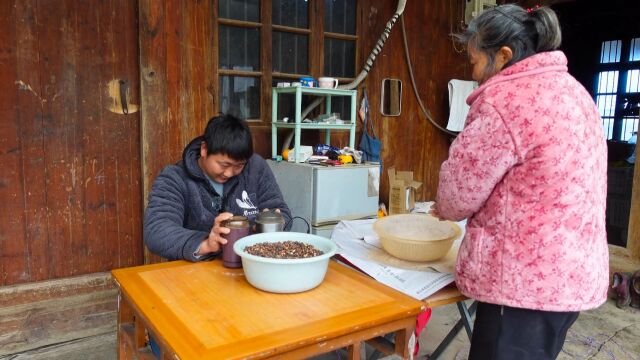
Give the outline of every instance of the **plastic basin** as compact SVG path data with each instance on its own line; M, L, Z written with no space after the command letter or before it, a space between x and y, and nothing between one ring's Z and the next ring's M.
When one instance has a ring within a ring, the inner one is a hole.
M454 240L460 236L461 230L458 225L453 222L440 220L427 214L402 214L388 216L377 220L373 225L373 229L379 237L383 248L390 254L401 259L411 261L435 261L445 256L453 245Z
M324 279L330 258L336 253L337 249L335 243L326 238L311 234L291 232L271 232L252 235L239 239L234 245L233 249L241 258L245 276L248 282L253 286L261 290L276 293L294 293L306 291L317 287ZM252 255L243 250L247 247L257 243L270 242L283 242L285 241L296 241L309 244L323 252L320 256L298 259L279 259L263 257Z

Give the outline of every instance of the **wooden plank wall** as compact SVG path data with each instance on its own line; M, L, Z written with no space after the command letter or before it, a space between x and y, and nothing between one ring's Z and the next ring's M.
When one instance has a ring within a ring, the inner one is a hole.
M145 198L153 181L162 167L178 160L185 144L200 132L217 107L216 89L212 88L217 58L212 24L206 15L216 10L216 2L204 1L174 0L163 2L140 0L140 23L142 103L143 175ZM373 120L384 144L383 157L385 169L392 165L401 170L415 170L417 180L425 182L418 197L422 200L435 197L439 167L447 155L449 138L427 123L420 111L412 91L404 57L399 22L365 82L370 98ZM438 122L445 125L448 114L447 81L453 78L470 78L466 55L455 50L448 33L458 31L463 12L463 2L431 2L409 1L406 10L407 33L420 96ZM396 7L396 1L361 0L358 29L359 38L357 68L361 67ZM403 83L402 113L400 117L382 117L378 112L381 80L388 77L401 79ZM263 126L253 127L257 153L269 158L270 131ZM381 201L387 201L388 181L383 175Z
M400 21L398 21L366 80L365 85L369 96L371 119L383 144L382 155L385 173L381 175L381 201L388 202L388 178L385 171L394 165L397 170L414 170L414 177L423 183L416 199L422 201L435 199L440 165L447 158L450 138L430 124L420 109L413 90L404 54ZM454 46L448 34L461 31L459 26L464 17L463 1L438 1L434 2L408 1L404 14L405 26L412 65L420 98L437 122L444 127L448 118L448 99L447 84L450 79L470 80L471 76L467 58L460 45ZM396 10L397 1L363 0L360 28L363 37L358 68L363 63L378 39L386 23ZM380 109L381 84L384 78L400 79L402 83L401 115L397 117L381 116Z
M201 134L208 120L213 114L213 103L217 89L212 89L213 69L211 63L216 54L212 49L212 1L174 0L166 1L140 0L139 9L140 35L140 69L142 100L142 126L144 194L146 198L153 181L163 167L179 160L184 147L192 138Z
M145 205L147 196L154 180L164 166L174 163L180 159L184 146L193 138L201 134L208 120L213 114L213 107L217 91L213 86L214 69L211 60L218 57L212 46L213 33L212 15L213 1L173 0L165 1L139 0L140 46L140 69L142 104L141 134L143 147L142 154L143 201ZM161 259L145 250L145 257L148 263L157 261Z
M634 172L633 189L631 202L630 219L627 244L627 248L632 258L636 260L640 260L640 166L636 165ZM640 154L640 147L636 146L636 159Z
M0 287L0 359L114 359L116 355L115 338L117 306L117 290L109 272L18 285Z
M16 284L97 272L141 263L142 257L140 216L141 210L139 116L135 103L139 105L138 46L135 3L124 0L98 1L17 0L0 2L0 124L0 285ZM123 114L118 94L121 80L128 89L128 114Z

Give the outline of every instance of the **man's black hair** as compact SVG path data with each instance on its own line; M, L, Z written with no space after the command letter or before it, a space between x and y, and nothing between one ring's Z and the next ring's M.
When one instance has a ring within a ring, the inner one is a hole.
M210 119L204 131L203 140L205 141L208 155L221 154L226 155L235 160L241 161L249 159L253 153L253 144L250 129L245 121L228 114L221 114Z

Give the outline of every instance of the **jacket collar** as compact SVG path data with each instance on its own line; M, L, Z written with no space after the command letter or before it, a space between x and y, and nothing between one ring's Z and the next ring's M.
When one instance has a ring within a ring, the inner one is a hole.
M502 70L490 78L483 84L472 92L468 97L466 101L468 105L471 105L485 90L494 85L503 82L512 80L521 77L530 76L536 74L548 72L568 72L567 59L562 51L545 52L538 53L528 57Z
M206 181L206 178L202 170L198 164L198 160L200 156L200 147L203 140L204 140L202 136L199 136L194 139L184 148L182 156L182 160L183 166L185 170L190 177L204 181Z

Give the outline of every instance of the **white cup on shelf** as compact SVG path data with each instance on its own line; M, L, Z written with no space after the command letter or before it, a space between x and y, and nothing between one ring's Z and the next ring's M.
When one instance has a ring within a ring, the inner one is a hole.
M334 89L338 87L338 80L337 78L329 77L320 77L318 80L319 87L322 88Z

